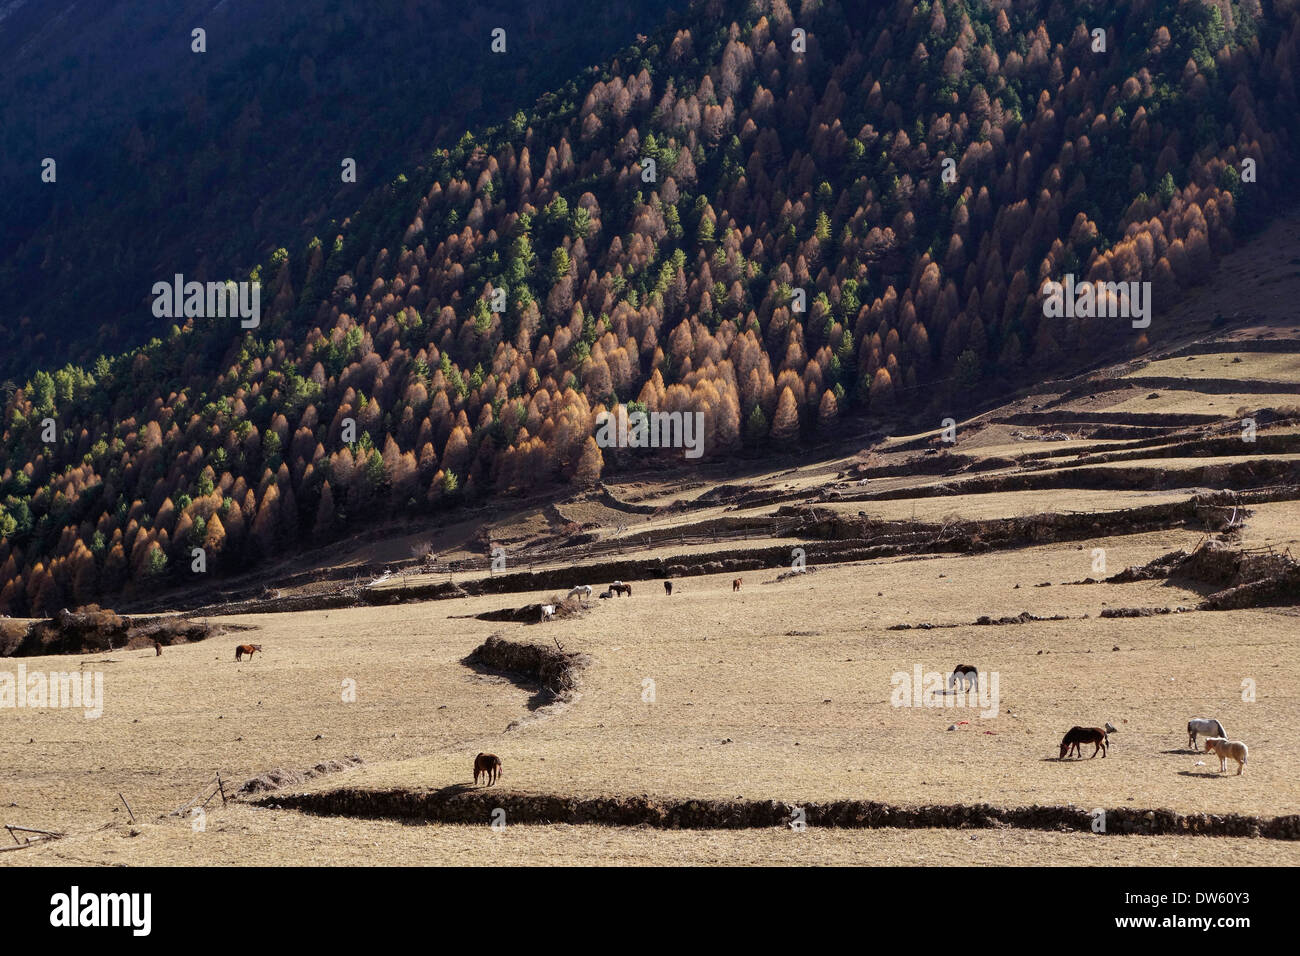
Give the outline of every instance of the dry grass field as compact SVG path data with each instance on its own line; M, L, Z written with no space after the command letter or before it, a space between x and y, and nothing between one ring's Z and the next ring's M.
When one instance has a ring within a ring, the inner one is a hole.
M1289 842L1218 837L1140 836L1101 838L1088 834L1024 830L806 830L800 833L780 828L733 830L663 830L629 827L552 825L505 827L433 824L413 826L391 821L309 816L291 812L237 806L212 817L208 831L195 834L188 825L142 824L134 837L119 829L92 833L74 842L66 839L6 855L8 865L152 864L242 866L313 865L420 866L441 865L474 866L531 865L564 866L636 865L767 866L813 865L896 866L986 866L1081 865L1280 866L1296 864L1294 849Z
M516 792L802 801L858 798L899 804L972 803L1148 807L1272 816L1300 812L1300 791L1286 756L1300 747L1300 709L1290 677L1300 645L1297 617L1279 609L1099 619L1104 606L1191 606L1197 594L1161 584L1065 585L1091 571L1091 552L1055 545L983 557L943 555L832 566L775 584L775 572L748 573L738 594L724 575L688 577L669 599L650 581L630 598L594 602L586 614L541 625L492 623L459 616L502 607L502 595L373 608L244 616L259 631L153 652L122 650L86 663L105 672L105 711L96 721L68 711L18 711L0 748L8 773L0 793L5 823L69 831L67 839L0 857L5 863L102 862L493 862L492 848L510 844L511 859L539 862L694 861L923 863L989 853L999 862L1215 862L1300 862L1300 845L1288 841L971 831L804 832L799 843L778 831L668 833L603 827L593 842L571 827L515 827L496 844L470 827L331 820L263 809L210 806L205 832L193 832L191 818L159 817L185 803L218 768L234 784L271 768L301 769L355 752L367 759L363 768L297 785L296 790L349 787L436 789L468 782L472 754L484 749L504 757L503 787ZM591 655L577 698L566 705L530 711L531 690L502 676L477 672L460 661L490 634L558 642ZM892 674L921 669L946 673L962 661L999 675L997 716L968 708L891 706ZM1219 775L1204 755L1186 751L1186 719L1212 713L1252 747L1246 775ZM1059 762L1056 748L1064 728L1110 720L1118 729L1109 758ZM1139 564L1189 541L1182 531L1097 541L1116 564ZM987 627L969 622L1023 612L1072 619ZM236 639L262 642L266 654L239 665L232 660ZM75 658L28 658L28 669L73 667ZM888 631L906 623L960 624L952 628ZM1258 684L1254 703L1241 701L1242 680ZM127 796L139 823L131 827L117 793ZM356 681L356 702L343 703L341 687ZM516 605L550 595L511 595ZM654 703L643 700L647 680L654 681Z
M64 838L0 853L0 865L105 864L940 864L1243 865L1300 863L1300 840L989 828L668 830L642 826L411 822L277 810L235 792L246 779L360 755L362 767L290 782L282 792L460 793L479 750L503 758L502 796L803 803L869 800L894 806L1099 807L1272 818L1300 814L1300 701L1293 678L1300 653L1300 595L1242 600L1230 610L1196 610L1212 594L1254 579L1243 569L1300 551L1300 438L1289 410L1300 404L1300 340L1275 293L1260 304L1259 322L1212 334L1208 323L1224 306L1207 290L1186 338L1095 377L1048 383L1010 404L959 423L955 445L928 431L766 464L639 475L560 500L478 513L433 530L403 527L269 570L195 612L193 600L175 608L213 624L255 628L167 648L5 660L3 670L102 672L104 715L49 709L0 710L0 823L65 832ZM586 655L574 695L557 702L530 676L465 661L490 635ZM601 600L545 623L482 620L475 615L552 602L571 583L603 589L617 576L634 585L632 597ZM958 663L977 666L988 701L972 708L931 692L900 706L900 674L949 673ZM1219 774L1215 758L1187 749L1186 722L1211 715L1251 748L1247 772ZM1164 572L1107 580L1173 552L1201 549L1242 562L1235 578ZM1117 729L1106 759L1058 760L1064 731L1111 722ZM202 820L173 814L221 772L230 803L213 798ZM511 578L488 571L488 543L505 546ZM1258 416L1257 443L1241 441L1241 414ZM263 644L253 661L234 662L235 644ZM808 573L778 579L795 561L802 547ZM1119 608L1168 612L1116 617Z

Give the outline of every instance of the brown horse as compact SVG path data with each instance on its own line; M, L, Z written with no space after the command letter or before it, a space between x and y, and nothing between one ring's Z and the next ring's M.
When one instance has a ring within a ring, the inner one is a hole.
M501 774L501 760L495 754L480 753L476 757L474 763L474 783L478 785L480 774L485 777L487 786L495 783Z
M155 640L154 645L156 652L156 656L162 656L162 646L160 642L156 641Z
M1104 728L1088 728L1077 726L1071 728L1062 740L1059 759L1064 760L1071 750L1081 759L1081 744L1092 743L1096 746L1090 759L1095 757L1099 750L1105 759L1108 748L1108 733L1115 730L1108 722Z
M247 656L251 660L254 652L263 650L261 645L244 644L246 645L239 645L236 650L236 662L242 661L243 656Z
M664 586L665 592L667 596L671 596L672 592L672 581L664 581Z
M733 592L740 591L743 579L744 578L737 578L733 580Z
M610 589L615 595L622 596L631 596L632 592L632 588L630 584L626 584L618 582L611 585Z

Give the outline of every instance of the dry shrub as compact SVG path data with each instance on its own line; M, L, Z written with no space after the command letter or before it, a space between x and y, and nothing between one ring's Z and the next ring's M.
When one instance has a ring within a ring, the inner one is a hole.
M1160 557L1144 566L1129 568L1107 580L1114 583L1165 578L1170 579L1184 578L1220 588L1198 606L1198 610L1224 610L1300 603L1300 564L1287 554L1271 553L1250 553L1235 549L1217 539L1210 539L1191 553L1176 551Z
M59 610L53 617L30 624L8 620L0 622L0 657L90 653L122 649L141 649L157 643L168 645L202 640L220 630L211 626L183 618L164 618L138 622L96 605L89 605L73 611Z
M277 768L258 775L246 781L238 788L237 793L243 795L251 795L275 790L288 786L298 785L313 778L352 769L365 763L361 757L354 754L339 760L324 761L305 771L295 771L282 768Z
M777 575L773 583L778 583L793 578L802 578L809 574L813 573L817 570L815 566L805 566L804 568L796 570L793 569Z
M584 613L585 609L579 596L566 596L562 599L554 595L551 600L556 609L555 616L560 617L576 616ZM593 598L595 595L595 589L593 589Z
M157 643L169 646L175 644L197 642L219 633L221 629L199 622L182 618L164 618L141 626L133 626L129 633L128 649L150 647Z
M9 657L17 655L21 646L28 636L32 626L26 622L11 620L0 620L0 657Z
M578 673L588 662L587 656L573 652L563 652L556 647L538 644L509 641L494 634L466 657L466 663L484 665L494 669L521 674L545 688L557 699L566 699L577 689Z
M48 654L80 653L109 650L126 646L131 622L112 611L95 605L89 605L74 611L63 609L57 611L53 618L36 623L31 630L31 641L25 643L23 653ZM27 651L26 647L35 644L34 650Z

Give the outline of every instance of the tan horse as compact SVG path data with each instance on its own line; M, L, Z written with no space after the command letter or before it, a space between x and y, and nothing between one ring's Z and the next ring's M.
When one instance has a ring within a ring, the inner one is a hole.
M1231 758L1238 763L1237 775L1241 775L1247 762L1248 754L1248 748L1244 742L1229 740L1223 737L1210 737L1205 739L1205 752L1213 752L1220 759L1220 773L1225 772L1227 759Z
M239 645L236 650L236 662L241 661L243 656L247 656L251 660L254 652L263 650L261 645L244 644L246 645Z
M479 753L476 757L474 763L474 784L478 784L481 775L485 776L487 786L495 783L501 774L501 760L494 754Z

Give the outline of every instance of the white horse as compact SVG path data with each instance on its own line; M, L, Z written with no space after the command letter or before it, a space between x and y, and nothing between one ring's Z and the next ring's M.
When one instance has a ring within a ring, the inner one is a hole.
M1196 749L1198 735L1226 738L1227 734L1221 723L1217 719L1197 717L1190 720L1187 725L1190 749Z
M580 598L585 597L587 600L591 598L594 589L589 585L574 586L568 593L567 597L579 596Z
M975 667L968 665L957 665L949 677L948 686L950 690L959 682L963 685L962 690L978 690L978 672Z
M542 605L541 608L542 620L549 620L553 618L555 610L555 605L551 605Z

